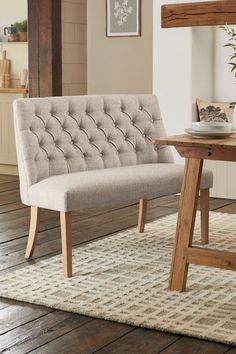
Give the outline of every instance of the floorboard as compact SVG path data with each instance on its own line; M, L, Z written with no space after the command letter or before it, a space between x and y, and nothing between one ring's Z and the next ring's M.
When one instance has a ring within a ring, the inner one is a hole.
M38 353L42 354L51 353L57 353L84 354L93 353L129 332L133 330L133 327L126 325L97 319L87 323L85 325L78 328L65 335L60 337L32 352L33 353Z
M226 352L229 348L229 346L217 343L201 340L195 339L193 338L183 337L177 341L170 346L168 348L161 351L162 354L216 354L222 354ZM156 352L159 353L161 352Z
M175 335L163 333L141 328L138 328L133 331L129 333L102 349L95 353L102 354L122 354L126 353L133 354L155 354L164 348L165 348L176 342L180 337Z
M29 304L17 302L15 302L15 303L0 310L0 334L2 334L6 333L15 328L19 326L29 322L53 311L52 309L48 309L48 308L36 305ZM1 336L0 338L0 344L1 342Z
M113 322L95 319L84 316L58 311L48 308L0 298L0 353L15 353L19 354L30 353L50 354L57 353L83 354L87 353L112 354L149 354L153 353L176 354L219 354L223 353L236 354L236 348L212 342L145 329L138 328ZM21 204L20 199L18 177L0 175L0 272L7 272L25 265L24 255L27 239L29 223L29 208ZM73 214L73 244L77 246L104 237L112 237L112 234L137 225L138 204L119 208L85 211ZM58 213L43 211L41 226L33 261L28 262L33 263L61 252L59 221ZM147 219L152 220L178 211L179 196L169 196L149 201ZM232 200L212 198L210 204L211 210L236 214L236 202Z
M7 351L7 353L17 352L20 353L26 353L30 351L35 350L40 347L70 332L93 320L85 316L73 315L74 314L58 311L54 311L33 321L20 326L6 333L1 336L0 345L0 352Z

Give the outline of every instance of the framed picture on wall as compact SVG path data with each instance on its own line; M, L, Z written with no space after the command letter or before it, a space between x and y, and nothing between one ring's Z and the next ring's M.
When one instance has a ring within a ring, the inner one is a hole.
M107 20L106 33L107 37L135 36L141 36L141 0L106 0L107 14Z

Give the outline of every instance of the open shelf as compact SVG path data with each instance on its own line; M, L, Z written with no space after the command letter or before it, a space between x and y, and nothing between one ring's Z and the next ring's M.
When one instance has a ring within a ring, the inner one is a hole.
M162 6L162 28L181 27L204 26L213 26L229 24L236 24L236 0L222 0L220 1L209 1L188 3L184 3L165 5Z
M24 88L0 88L0 93L21 94L27 94L28 92L28 90Z
M13 45L24 44L28 44L28 42L19 42L21 41L13 42L6 42L0 41L0 45Z

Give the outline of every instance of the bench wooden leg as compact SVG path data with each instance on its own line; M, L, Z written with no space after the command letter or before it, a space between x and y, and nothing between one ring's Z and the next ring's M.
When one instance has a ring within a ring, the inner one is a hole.
M209 242L209 189L202 189L204 190L200 190L200 199L201 219L201 240L202 244L208 244Z
M29 235L26 249L25 256L26 259L29 259L33 254L37 238L37 234L39 222L39 217L40 209L37 207L31 207L30 212L30 224Z
M69 212L60 212L61 231L62 251L63 260L64 274L65 277L72 277L72 242L71 221L71 213Z
M145 232L144 231L146 219L147 207L147 200L145 199L141 199L139 203L139 209L138 226L138 231L141 233Z
M170 290L185 291L188 271L188 262L187 258L188 248L192 246L192 241L194 228L198 197L200 184L203 162L203 160L199 159L191 159L186 159L184 177L181 194L175 242L173 253L169 286Z

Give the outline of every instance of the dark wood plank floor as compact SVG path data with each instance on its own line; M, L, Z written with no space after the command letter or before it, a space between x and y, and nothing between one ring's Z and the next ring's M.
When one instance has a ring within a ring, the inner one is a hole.
M144 329L55 310L43 307L0 298L0 353L45 353L86 354L91 353L110 354L155 354L159 353L168 354L209 354L236 353L236 348L216 343ZM28 233L29 217L29 209L20 203L18 177L0 175L0 271L4 272L19 268L24 262L24 252ZM73 244L77 245L92 241L137 224L138 205L132 205L125 208L96 210L73 215ZM42 219L39 236L33 263L60 252L61 247L60 240L59 218L56 212L42 212ZM161 217L176 212L178 207L178 196L172 196L149 201L148 218L149 220ZM211 199L211 210L222 212L236 213L236 202L232 200L216 199Z

